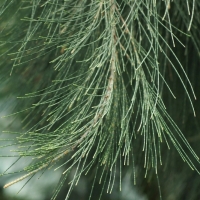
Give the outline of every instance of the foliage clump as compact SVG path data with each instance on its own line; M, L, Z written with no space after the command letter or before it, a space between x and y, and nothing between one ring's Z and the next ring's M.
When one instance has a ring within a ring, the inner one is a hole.
M121 174L118 181L121 189L121 175L124 169L129 168L133 170L134 179L136 184L136 168L140 169L145 177L151 172L156 175L160 166L164 164L162 155L166 155L166 148L170 149L173 145L180 156L191 168L199 173L197 166L199 159L182 132L168 113L167 108L171 106L167 99L176 98L177 85L183 90L194 115L195 111L192 100L196 98L191 82L188 77L187 63L181 61L184 50L188 55L191 48L199 54L200 41L198 37L199 14L200 2L193 0L164 1L148 0L82 0L51 0L45 1L39 0L25 1L5 0L0 5L0 13L1 19L0 26L1 62L0 67L1 72L0 79L3 85L7 85L9 92L19 97L18 106L13 115L22 119L24 129L16 134L16 145L21 148L16 150L20 158L30 156L34 159L32 163L22 170L27 174L4 186L7 187L30 176L34 176L38 171L44 171L52 166L56 169L60 168L64 169L61 180L51 199L55 199L62 186L70 181L70 186L66 198L68 199L72 189L78 182L82 174L94 173L94 181L104 182L102 188L106 188L107 192L111 192L116 181L117 174ZM76 169L72 180L68 180L69 175L74 168ZM14 10L12 18L7 15Z

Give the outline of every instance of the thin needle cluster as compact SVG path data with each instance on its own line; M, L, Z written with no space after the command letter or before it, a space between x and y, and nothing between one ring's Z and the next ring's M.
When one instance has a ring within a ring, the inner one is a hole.
M162 163L162 147L170 149L173 145L181 157L192 169L198 171L194 162L199 163L199 159L176 124L168 113L163 98L163 91L167 92L176 98L166 79L166 69L169 65L181 82L195 115L192 100L195 96L192 86L180 61L174 50L177 44L185 48L179 36L190 37L195 41L196 35L192 33L196 9L200 6L195 0L164 1L152 0L40 0L25 1L5 0L0 5L0 15L6 18L6 14L11 8L15 10L12 20L17 20L13 23L18 24L20 32L13 32L12 29L1 23L0 44L5 50L1 53L1 57L12 59L4 65L9 67L10 78L19 76L25 81L17 83L19 88L24 83L24 87L17 101L28 102L22 106L22 111L18 109L14 115L22 117L24 131L16 134L18 158L31 156L35 161L24 169L25 175L4 186L5 188L39 172L52 167L64 169L61 180L51 199L55 199L63 184L71 183L66 198L69 198L73 186L77 184L81 176L96 169L94 179L102 182L109 194L113 189L117 175L120 174L119 181L121 190L121 172L125 166L131 167L135 176L135 165L145 169L145 178L149 170L153 170L157 174L158 168ZM183 31L176 28L173 17L185 21ZM67 179L72 169L76 169L72 180ZM198 42L194 42L197 50L200 46ZM185 85L186 81L190 88L189 92ZM188 30L192 30L187 35L183 32ZM186 154L185 149L189 150L191 155ZM1 70L5 69L2 61ZM179 74L181 70L183 77ZM55 163L60 163L57 167Z

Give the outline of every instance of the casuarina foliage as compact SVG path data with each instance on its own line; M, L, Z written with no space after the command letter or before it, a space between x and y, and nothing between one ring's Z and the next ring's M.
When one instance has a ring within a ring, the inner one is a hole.
M200 113L198 104L199 86L198 82L200 45L199 33L200 21L200 1L190 0L163 1L153 0L36 0L29 1L20 0L3 0L0 4L0 43L1 47L0 76L2 98L10 94L16 98L12 106L12 114L4 117L22 120L21 130L5 130L3 135L9 135L9 139L5 141L3 146L15 146L13 156L18 156L17 162L26 157L34 158L20 172L19 178L15 179L4 186L6 188L26 178L31 178L38 173L42 174L49 169L62 169L61 178L52 195L52 199L56 199L62 187L69 185L65 199L69 199L73 188L85 174L90 177L90 192L87 199L97 199L94 195L96 188L100 189L99 198L106 192L110 193L117 188L119 190L123 189L122 180L125 172L130 170L132 174L132 180L135 185L140 182L141 191L146 191L150 198L152 190L148 190L145 183L141 183L141 179L148 178L145 182L151 182L156 177L157 199L165 198L166 194L162 195L162 186L172 162L176 163L177 159L182 158L182 162L176 166L184 166L183 161L188 164L183 168L190 171L194 169L198 180L200 151L191 140L198 134L189 132L187 121L190 118L197 122L195 127L199 127ZM10 169L1 175L9 174ZM196 199L191 196L187 199ZM96 182L102 183L96 186Z

